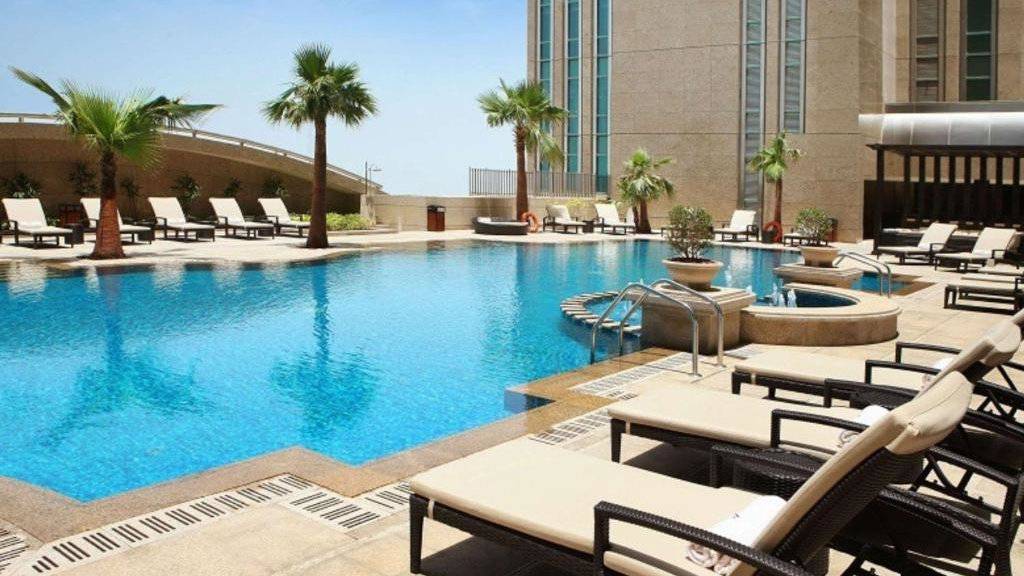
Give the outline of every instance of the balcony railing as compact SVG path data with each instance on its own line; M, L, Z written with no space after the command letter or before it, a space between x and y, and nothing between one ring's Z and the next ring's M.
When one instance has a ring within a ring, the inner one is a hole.
M610 180L608 176L559 172L527 172L527 194L532 197L587 198L595 198L608 195ZM470 168L469 173L469 196L480 196L510 197L515 195L517 175L515 170L497 170Z

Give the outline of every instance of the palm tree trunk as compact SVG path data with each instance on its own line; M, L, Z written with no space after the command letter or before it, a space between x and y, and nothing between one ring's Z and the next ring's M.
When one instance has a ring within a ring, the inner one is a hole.
M781 227L782 211L782 199L783 183L781 179L780 179L775 182L775 196L774 217L774 221L779 223Z
M328 248L328 242L326 224L326 201L325 197L326 175L326 119L316 119L315 124L315 144L313 166L313 185L311 198L310 225L307 241L306 248Z
M517 127L515 134L516 157L517 169L516 193L515 208L515 218L519 220L529 209L529 204L527 192L526 153L526 136L525 131L522 127Z
M96 230L96 240L91 257L95 259L112 259L125 257L122 246L119 225L117 199L116 176L116 160L112 151L103 151L101 158L101 198L100 215Z
M647 234L651 233L651 228L649 220L648 208L646 200L641 200L639 204L639 216L637 220L637 232Z

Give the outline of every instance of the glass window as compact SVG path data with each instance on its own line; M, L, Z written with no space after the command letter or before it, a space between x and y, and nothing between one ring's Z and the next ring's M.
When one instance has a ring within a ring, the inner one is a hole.
M565 166L566 172L573 173L579 172L580 168L579 150L580 146L580 125L579 121L580 109L580 40L581 21L580 0L566 0L566 95L566 109L568 117L566 125L566 140L565 145L566 153Z
M594 172L598 179L599 190L607 193L607 178L599 178L609 176L610 82L611 50L611 0L594 0L595 28L594 57L595 61L594 98Z
M942 31L944 27L944 8L945 0L911 0L913 31L911 42L911 101L937 101L941 99L943 80L942 67Z
M995 88L996 53L994 48L995 36L995 26L996 0L963 0L962 43L963 63L961 67L962 100L991 100L996 97Z
M783 4L784 12L782 16L784 21L783 58L780 91L780 132L803 132L804 88L805 21L806 0L785 0Z
M552 97L552 71L553 13L552 0L538 0L538 77L537 81L541 84L548 96ZM537 164L540 171L548 171L550 167L546 160L540 159ZM550 126L544 126L545 131L550 131Z
M759 174L751 174L746 169L746 165L760 149L763 139L763 89L764 79L763 60L765 47L764 40L764 22L765 0L743 0L743 13L744 31L742 56L743 78L743 104L741 138L741 147L743 151L743 164L740 168L741 172L741 186L739 203L742 208L756 210L761 209L761 201L763 180Z

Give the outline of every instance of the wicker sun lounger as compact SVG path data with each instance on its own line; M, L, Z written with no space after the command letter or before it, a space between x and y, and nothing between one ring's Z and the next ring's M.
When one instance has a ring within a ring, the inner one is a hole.
M58 246L62 237L67 246L74 246L74 231L68 228L56 227L48 225L41 203L37 198L18 199L12 198L4 198L2 202L7 216L6 220L15 238L15 245L20 244L20 237L24 235L31 237L33 247L39 248L41 239L52 238Z
M712 575L711 571L687 560L685 541L717 550L742 562L731 574L746 576L758 572L775 576L803 576L827 571L827 548L837 533L888 485L920 466L922 455L946 437L961 421L971 398L971 385L960 373L950 373L917 398L887 414L818 467L748 546L708 532L716 524L755 500L756 495L728 488L714 489L523 439L496 447L431 470L411 480L411 572L420 573L425 518L520 549L534 558L578 574L664 575L669 574Z
M966 279L947 285L944 291L944 308L957 307L959 298L971 299L984 299L994 301L1004 302L1012 306L1012 311L1016 313L1024 308L1024 292L1021 285L1022 278L1017 277L1008 282L989 279Z
M595 203L594 206L597 216L594 222L595 228L600 228L602 232L608 232L609 228L612 234L617 234L621 232L623 234L635 233L636 229L635 224L622 220L614 204L606 203Z
M299 238L303 236L304 231L308 230L310 223L305 221L292 220L290 213L281 198L260 198L259 202L265 214L263 221L271 223L275 226L276 234L280 235L285 228L295 230Z
M230 234L237 238L239 231L243 231L246 238L258 238L263 233L268 233L272 238L276 231L276 226L268 222L259 222L247 220L242 213L240 206L235 198L210 198L209 201L216 215L218 221L224 228L224 236L226 237Z
M152 243L153 235L153 231L150 227L124 223L118 210L117 216L121 235L129 235L131 243L134 243L141 239L145 239L148 243ZM101 205L101 198L81 198L82 205L85 210L87 219L91 227L95 229L98 225L100 217Z
M725 242L727 235L731 241L739 241L742 236L744 241L750 241L752 236L756 240L759 234L758 226L755 224L756 212L748 210L735 210L732 215L731 220L721 228L713 229L713 234L720 237Z
M935 256L945 249L950 236L955 232L958 227L954 224L935 223L930 224L923 234L918 244L911 246L878 246L875 251L880 255L885 254L897 257L900 264L904 264L908 258L923 258L928 263L932 263Z
M967 271L971 264L983 264L990 260L995 260L1005 257L1006 253L1013 247L1017 240L1017 231L1009 228L999 228L987 227L982 230L977 239L973 248L970 252L961 252L938 254L934 256L935 266L951 266L960 271Z
M148 200L153 210L156 226L163 229L164 239L168 239L168 231L173 231L176 239L184 235L185 240L191 233L197 241L201 235L206 236L215 241L215 227L211 225L193 222L186 218L177 197L149 197Z
M524 236L529 234L530 223L507 220L498 220L488 217L475 217L472 222L475 234L489 235L512 236Z
M587 226L587 223L579 221L573 219L568 209L565 205L549 205L546 207L547 215L543 218L542 227L543 230L551 229L553 231L560 231L567 234L571 229L575 234L581 231Z

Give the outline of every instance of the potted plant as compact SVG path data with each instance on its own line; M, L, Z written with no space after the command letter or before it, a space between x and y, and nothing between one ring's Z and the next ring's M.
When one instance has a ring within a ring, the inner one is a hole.
M677 252L677 256L662 261L673 280L697 290L706 291L711 289L711 283L721 268L723 263L704 258L702 254L711 244L713 237L713 223L711 215L702 207L676 206L669 211L669 225L665 230L669 244Z
M801 252L803 256L805 265L819 267L830 267L837 257L840 249L827 245L827 239L832 230L834 220L824 211L817 208L806 208L799 212L796 221L796 227L798 232L812 240L815 244L801 246Z

